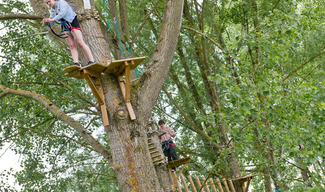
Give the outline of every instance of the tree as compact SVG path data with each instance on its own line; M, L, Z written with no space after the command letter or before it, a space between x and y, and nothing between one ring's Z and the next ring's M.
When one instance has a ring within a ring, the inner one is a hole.
M22 90L17 90L1 85L2 90L1 97L11 94L31 98L42 105L51 112L55 117L68 124L75 129L94 150L101 154L103 158L110 162L112 170L114 171L119 182L120 191L160 191L160 185L150 158L146 135L146 127L153 107L157 99L172 60L180 28L183 1L166 1L165 8L164 17L161 24L161 30L156 47L147 65L147 69L142 76L134 85L132 92L132 101L137 118L134 122L130 120L121 92L119 88L119 83L113 75L105 75L100 78L104 86L107 91L105 95L110 122L110 126L105 128L108 142L110 147L110 151L87 131L85 127L76 121L61 110L52 102L46 98L34 92ZM104 38L96 38L103 36L98 21L94 19L83 20L81 24L86 35L85 40L90 45L96 61L105 64L109 64L111 57L109 45ZM126 1L120 1L119 4L120 11L118 16L117 10L117 6L114 1L109 1L111 13L118 20L118 26L127 26L126 18L127 12L122 8L126 6ZM47 16L47 9L42 1L37 1L31 0L30 2L36 14L40 18ZM76 10L83 12L82 1L68 1L71 6ZM127 27L119 27L120 33L127 36L129 32ZM63 43L55 39L56 43L60 45ZM91 3L94 8L94 2Z

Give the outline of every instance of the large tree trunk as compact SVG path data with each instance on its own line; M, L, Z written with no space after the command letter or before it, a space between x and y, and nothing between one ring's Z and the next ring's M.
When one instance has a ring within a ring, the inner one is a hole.
M109 113L109 119L110 125L105 128L108 139L112 157L112 167L118 179L121 191L161 191L161 187L153 164L149 153L146 132L146 128L152 109L155 104L168 72L176 46L180 28L183 3L183 0L166 0L165 13L160 34L156 48L148 65L148 69L137 83L132 91L131 101L137 118L135 121L131 121L116 77L112 75L102 74L101 79L104 89L107 90L105 96L106 106ZM91 49L96 61L106 65L110 63L111 55L108 44L103 37L98 21L93 18L89 19L84 19L80 22L82 27L85 41ZM30 0L36 13L43 16L46 16L46 7L36 0ZM74 1L68 0L68 2L75 11L84 12L83 7L83 0ZM123 16L123 20L127 19ZM94 1L91 1L92 6Z

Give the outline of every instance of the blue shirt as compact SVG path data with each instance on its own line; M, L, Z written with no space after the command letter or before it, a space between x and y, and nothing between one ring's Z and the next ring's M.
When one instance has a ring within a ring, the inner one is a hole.
M54 8L51 9L51 17L54 18L55 21L58 21L63 18L65 20L71 23L77 14L74 12L67 2L63 0L58 0L60 1L56 2L56 8L58 13L57 15Z

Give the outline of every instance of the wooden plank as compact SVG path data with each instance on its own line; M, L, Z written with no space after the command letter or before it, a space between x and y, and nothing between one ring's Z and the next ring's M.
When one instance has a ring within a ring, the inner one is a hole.
M72 77L78 79L83 79L84 78L81 72L82 71L72 71L74 72L66 73L65 72L65 76Z
M84 69L83 72L87 74L88 74L93 77L100 78L100 73L98 72L86 69Z
M217 191L212 178L209 179L213 192L217 192Z
M248 192L249 187L251 179L250 178L247 182L245 191L243 192Z
M138 57L136 58L132 58L120 60L116 60L111 62L108 66L104 72L104 73L108 74L109 73L117 73L117 72L120 68L121 64L123 66L125 62L131 63L132 60L135 63L130 66L130 70L132 70L136 68L145 58L146 57Z
M220 192L224 192L220 181L218 178L216 180L218 187L220 191Z
M199 190L201 188L201 184L199 179L197 175L195 178L196 178L196 180ZM202 189L198 192L203 192L203 189Z
M84 69L97 72L100 73L104 72L107 67L106 65L99 63L93 63L93 64L82 67L82 69Z
M128 104L130 101L130 64L129 66L126 62L125 65L126 65L125 74L125 100Z
M83 75L91 89L94 95L100 104L101 105L105 104L104 103L104 100L94 84L91 78L88 74L83 73Z
M150 154L153 154L159 152L158 150L154 150L156 151L151 151Z
M152 159L159 157L161 157L161 155L159 153L158 155L152 156Z
M185 192L189 192L187 185L185 181L185 179L182 173L181 176L180 174L181 179Z
M236 192L235 188L234 187L233 183L231 179L228 180L228 181L232 192Z
M203 178L203 181L206 181L205 183L203 183L204 186L206 190L206 192L210 192L209 188L206 180L204 176Z
M69 73L77 70L78 71L82 70L81 69L81 67L76 65L70 65L72 66L65 67L63 70L64 72Z
M226 192L230 192L230 191L227 184L225 177L222 181L224 185Z
M189 174L188 178L191 185L191 187L193 191L193 192L197 192L196 188L192 179L190 175Z
M128 110L131 120L135 120L136 118L134 111L132 107L131 103L126 103L126 106Z
M177 176L177 180L184 169L186 165L187 164L183 165Z
M178 181L178 179L174 170L173 174L174 180L176 184L178 191L181 192L182 191L180 185Z
M190 157L185 157L187 158L183 158L176 160L168 162L168 168L170 168L185 164L190 163L191 161Z
M124 98L125 103L129 113L131 120L135 120L136 118L134 111L132 107L131 103L127 103L125 100L125 92L126 92L123 78L122 76L118 76L117 78L119 83L122 94Z
M108 116L106 107L105 102L102 106L101 104L101 109L102 115L104 126L108 126L109 124Z

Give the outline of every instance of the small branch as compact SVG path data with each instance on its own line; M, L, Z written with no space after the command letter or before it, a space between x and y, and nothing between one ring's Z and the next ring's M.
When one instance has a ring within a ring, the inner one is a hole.
M223 148L216 143L212 141L212 140L205 132L195 125L195 124L186 114L181 108L173 99L169 92L167 91L165 87L162 88L165 93L169 99L170 99L173 104L179 111L188 123L195 128L195 132L202 136L210 142L211 142L212 145L218 149L219 149Z
M316 58L320 56L325 53L324 49L325 49L324 47L321 52L312 57L307 61L301 65L293 71L282 80L283 82L299 70L304 66Z
M224 51L221 45L206 35L200 32L195 29L182 25L181 28L187 29L192 31L198 34L199 34L207 39L217 46L220 50L224 52Z
M13 14L1 15L0 16L0 20L16 19L26 19L39 20L43 19L42 17L35 15L23 14L11 13Z
M157 0L157 1L151 9L146 15L138 30L135 35L132 41L131 45L135 45L134 44L139 34L147 20L151 14L156 8L158 4L161 0Z
M25 39L35 36L48 34L50 32L42 32L33 34L23 37L22 37L11 39L1 40L0 43L2 42L13 41L24 39Z

